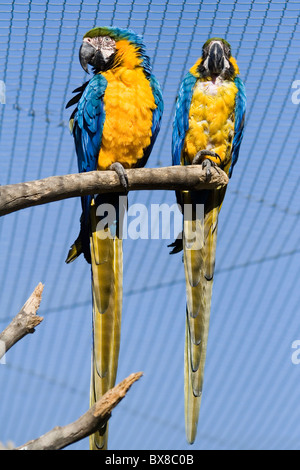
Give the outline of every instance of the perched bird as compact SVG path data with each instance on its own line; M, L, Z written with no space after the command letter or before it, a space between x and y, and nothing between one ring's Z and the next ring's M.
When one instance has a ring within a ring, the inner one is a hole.
M225 39L211 38L204 44L201 57L190 70L183 80L179 91L173 125L172 146L173 165L183 165L200 164L205 168L207 180L211 174L211 166L224 170L230 178L234 167L237 161L243 136L246 105L246 97L244 84L238 76L239 70L236 61L231 55L231 47ZM203 381L209 325L216 248L218 217L227 188L196 191L182 191L176 193L177 201L184 215L183 232L171 246L173 254L183 250L186 284L186 295L187 299L186 312L185 366L184 380L185 396L185 422L187 441L192 444L195 440L203 387ZM202 217L200 212L199 207L203 209Z
M163 101L159 83L151 72L151 67L142 38L130 30L111 27L100 27L91 30L85 34L79 54L80 64L88 73L88 65L93 66L94 76L87 83L73 91L77 94L66 106L78 105L70 117L70 126L75 142L79 172L110 169L116 171L124 190L121 194L112 193L104 195L83 196L80 234L70 249L66 262L71 262L83 253L87 261L91 263L93 308L93 339L90 401L91 405L115 384L119 354L122 302L122 272L123 266L122 243L122 225L124 212L127 207L128 182L125 169L141 167L146 164L159 131L163 108ZM90 437L90 448L94 450L107 448L108 424Z

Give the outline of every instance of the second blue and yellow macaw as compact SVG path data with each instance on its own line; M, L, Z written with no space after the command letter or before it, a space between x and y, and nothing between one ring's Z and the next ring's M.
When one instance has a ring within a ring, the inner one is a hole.
M119 199L120 194L112 194L82 197L81 229L79 236L71 248L66 261L71 262L82 253L91 265L92 272L93 320L93 342L90 405L94 403L108 390L114 386L116 377L119 351L122 305L122 216L127 205L126 201L127 183L125 169L145 166L159 131L163 108L163 101L159 84L151 72L150 60L146 54L142 38L130 30L115 28L102 27L93 29L84 36L79 56L82 67L87 71L90 64L94 70L94 78L76 90L77 94L66 106L78 104L71 117L70 124L74 139L80 172L111 169L116 171L124 190L123 197ZM90 437L90 448L94 450L107 448L107 424ZM103 204L110 205L115 211L115 216L102 226L103 215L98 214Z
M209 180L211 165L219 167L231 177L234 166L237 161L244 130L244 124L246 105L245 87L238 76L239 70L236 61L231 55L231 48L228 42L219 38L211 38L204 44L201 57L186 75L180 87L173 126L172 151L173 165L181 165L202 164ZM184 382L185 386L185 420L187 440L191 444L195 440L203 387L203 381L209 326L216 249L218 218L226 190L222 189L195 191L184 191L176 193L178 203L182 209L184 217L183 236L178 238L172 245L173 249L171 253L175 253L183 249L187 296L186 317L185 364ZM200 220L196 211L197 205L204 207L204 221ZM186 216L187 208L191 208L190 214Z

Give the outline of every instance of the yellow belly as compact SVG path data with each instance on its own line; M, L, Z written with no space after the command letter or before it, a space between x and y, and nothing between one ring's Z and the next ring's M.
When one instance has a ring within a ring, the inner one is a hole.
M191 163L197 152L204 149L216 152L220 157L223 165L226 169L229 164L230 154L234 132L234 120L235 98L237 92L237 88L233 81L224 81L217 79L215 83L208 81L198 81L195 86L191 103L189 115L189 128L185 140L183 151L183 156L187 163ZM219 159L212 157L208 157L219 165L220 165Z
M151 130L152 124L152 115L153 111L156 107L151 87L141 68L129 69L124 67L120 67L103 73L107 81L107 86L104 97L105 115L105 121L103 129L101 148L99 153L98 162L98 170L106 170L112 163L119 162L126 168L132 167L143 157L144 149L149 146L152 134Z

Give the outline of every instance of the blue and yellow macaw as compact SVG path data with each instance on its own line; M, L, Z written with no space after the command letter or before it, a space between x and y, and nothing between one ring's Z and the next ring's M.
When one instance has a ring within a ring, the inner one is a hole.
M89 64L93 67L94 75L90 81L74 91L79 93L68 103L67 107L78 104L70 119L70 125L74 138L78 162L79 172L111 169L116 171L125 193L82 197L81 232L70 250L66 262L71 262L82 253L91 265L92 275L93 317L93 340L90 402L91 406L108 390L114 386L116 377L119 351L122 305L122 270L123 264L121 224L128 203L126 197L128 185L125 169L141 167L146 164L159 131L163 108L162 94L157 80L151 72L150 60L146 53L142 38L130 30L110 27L100 27L91 30L85 34L79 55L81 65L87 72ZM94 450L107 448L107 438L108 430L106 425L90 437L90 448ZM113 207L113 217L108 217L107 222L102 224L105 209ZM101 215L101 206L105 208Z
M172 147L173 165L203 164L208 180L211 174L210 166L220 167L230 177L237 161L243 136L246 105L245 86L238 76L239 71L236 61L231 55L231 47L225 39L211 38L204 44L201 57L186 75L179 90L173 126ZM177 200L185 217L188 207L191 213L184 218L183 233L172 245L172 254L183 250L185 271L187 304L186 309L185 369L184 378L185 400L185 422L187 441L192 444L195 440L202 394L211 305L212 288L214 272L218 218L226 190L222 188L213 190L189 191L176 192ZM198 205L204 207L204 220L200 220L196 210Z

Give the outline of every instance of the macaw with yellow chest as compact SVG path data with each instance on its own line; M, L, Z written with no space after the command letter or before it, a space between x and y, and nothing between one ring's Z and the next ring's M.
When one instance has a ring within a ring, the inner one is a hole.
M151 72L150 60L146 54L142 38L130 30L110 27L93 28L84 36L79 55L81 66L88 72L88 65L93 66L94 76L90 81L74 91L77 95L68 103L67 107L78 104L70 119L70 125L74 138L78 162L79 172L113 170L117 173L123 188L122 193L114 193L83 197L80 234L70 249L66 262L71 262L83 253L87 261L91 263L93 308L93 340L90 402L91 406L108 390L114 386L116 378L119 351L122 307L122 276L123 266L122 243L122 225L124 212L127 206L128 182L125 169L141 167L146 164L159 131L163 108L162 94L157 80ZM90 448L94 450L107 448L108 424L90 437Z
M177 101L173 126L172 147L173 165L184 165L201 164L205 170L207 181L211 175L211 167L222 168L230 178L237 160L243 135L246 105L246 97L244 84L238 76L239 70L236 61L231 55L231 47L225 39L214 38L207 41L203 47L202 56L188 72L181 85ZM193 443L196 436L202 393L209 325L216 249L218 218L225 194L226 188L219 189L195 191L182 191L176 193L177 201L184 215L183 234L172 245L172 254L183 250L185 272L187 305L186 310L185 369L184 378L185 400L185 424L188 443ZM203 208L201 221L201 211L197 211L198 206Z

